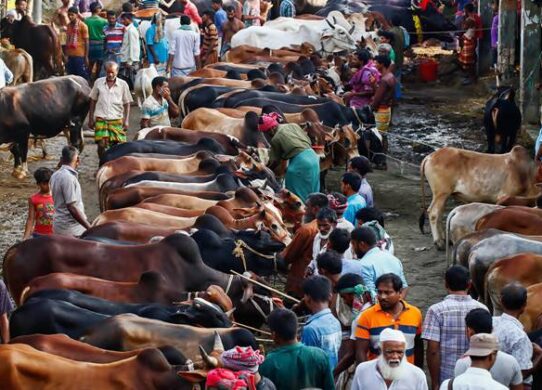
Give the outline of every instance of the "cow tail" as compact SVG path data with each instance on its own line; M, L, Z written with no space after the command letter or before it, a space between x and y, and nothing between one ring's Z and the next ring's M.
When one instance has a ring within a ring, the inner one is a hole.
M420 178L421 198L422 212L419 218L419 227L422 234L424 234L424 226L427 215L427 211L425 199L425 166L426 160L425 157L420 166Z

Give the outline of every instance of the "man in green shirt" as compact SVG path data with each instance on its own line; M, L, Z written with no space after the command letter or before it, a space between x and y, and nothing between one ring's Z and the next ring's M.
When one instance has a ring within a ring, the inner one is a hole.
M264 362L259 369L259 373L273 382L279 390L297 390L307 388L316 388L326 390L334 390L335 387L329 361L325 352L319 348L306 346L297 341L298 324L296 315L292 311L285 309L276 309L268 316L268 323L276 349L268 353Z
M268 167L273 170L278 167L281 161L288 161L288 165L285 176L285 187L300 197L304 202L309 194L319 192L320 188L320 173L319 158L312 148L310 139L305 131L297 124L278 124L279 114L273 112L261 116L259 124L259 130L270 134L272 136Z
M89 60L89 68L91 80L95 80L99 74L102 64L104 56L104 40L105 38L104 29L107 24L107 20L99 16L102 8L99 2L95 2L90 5L90 8L92 15L85 19L84 23L87 25L89 33L89 52L88 56ZM93 71L96 64L96 75L95 77Z

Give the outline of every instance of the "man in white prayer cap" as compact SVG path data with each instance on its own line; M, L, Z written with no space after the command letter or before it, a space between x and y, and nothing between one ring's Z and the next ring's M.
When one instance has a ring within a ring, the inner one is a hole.
M419 368L407 361L405 356L406 344L406 340L404 335L401 331L390 328L386 328L381 332L379 341L381 352L377 359L364 362L358 365L356 369L351 389L354 390L386 390L391 388L405 390L427 390L428 386L424 372Z

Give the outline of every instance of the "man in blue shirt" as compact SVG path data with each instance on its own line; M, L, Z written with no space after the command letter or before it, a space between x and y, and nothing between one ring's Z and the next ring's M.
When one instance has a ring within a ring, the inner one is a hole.
M218 31L219 39L224 37L223 36L223 26L224 24L227 20L227 15L224 9L223 8L223 1L221 0L212 0L211 5L212 8L215 13L214 16L214 23L216 26Z
M342 339L341 325L338 320L334 317L329 308L329 302L332 294L331 283L326 277L320 276L313 276L305 281L303 285L304 297L304 302L312 314L307 321L301 336L301 342L308 346L314 346L322 349L327 354L331 368L334 369L338 361L338 353Z
M296 15L296 9L294 4L292 0L282 0L281 4L280 5L279 12L281 17L290 17L294 18Z
M400 277L404 287L402 292L403 298L406 297L406 293L408 288L401 261L390 253L382 250L377 245L377 239L376 235L372 229L368 227L355 228L351 235L351 242L352 248L362 264L361 273L365 286L370 290L373 297L376 296L376 288L375 283L378 277L384 274L392 273Z
M359 194L359 190L361 185L362 179L360 175L356 173L352 172L347 172L342 176L341 183L341 190L344 195L347 196L347 207L342 217L355 225L356 223L356 218L355 216L357 211L367 206L365 199Z

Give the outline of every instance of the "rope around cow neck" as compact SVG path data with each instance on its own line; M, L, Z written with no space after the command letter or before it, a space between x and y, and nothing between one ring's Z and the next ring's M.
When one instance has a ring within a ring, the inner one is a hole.
M241 259L244 268L244 272L248 271L247 266L245 254L243 249L246 249L252 253L258 256L262 257L266 259L273 260L274 268L275 272L278 271L276 259L276 255L267 255L257 251L248 245L247 243L240 239L235 241L235 247L232 252L234 256Z

